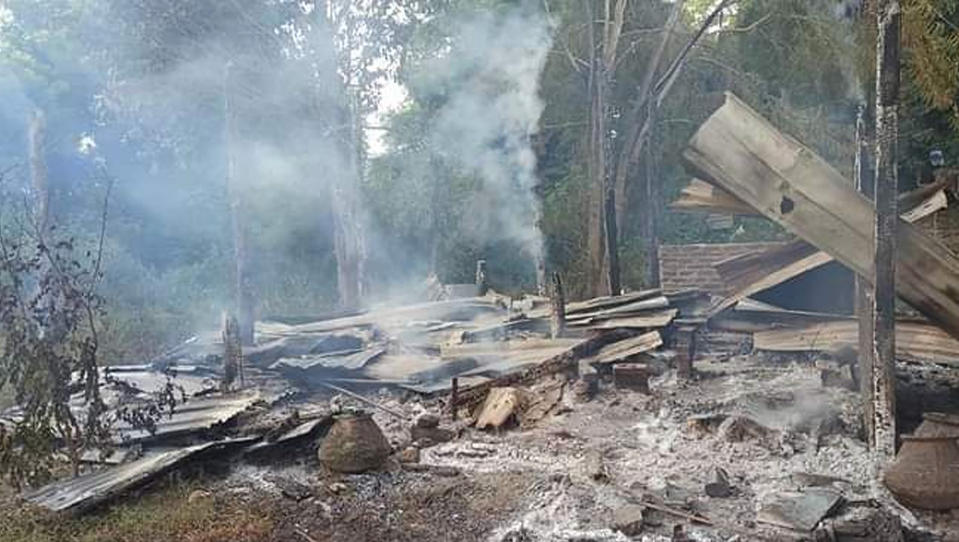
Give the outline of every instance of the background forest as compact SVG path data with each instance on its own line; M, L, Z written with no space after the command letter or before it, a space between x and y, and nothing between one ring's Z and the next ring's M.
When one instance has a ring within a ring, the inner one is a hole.
M606 294L602 180L614 178L618 255L622 288L640 288L656 281L650 257L657 243L723 242L781 238L785 234L761 219L737 218L732 229L712 230L702 215L670 213L665 208L687 181L678 152L730 89L848 175L852 169L856 110L872 101L875 18L868 2L825 0L635 0L518 2L490 0L220 0L5 0L0 8L0 227L10 239L34 219L39 195L54 238L72 239L84 267L94 260L102 361L138 363L201 329L215 329L222 310L235 307L236 251L245 252L244 286L257 317L308 315L399 299L415 291L432 271L444 282L472 282L476 259L487 259L491 287L504 292L535 291L538 262L562 274L572 297ZM959 154L959 1L911 0L904 2L904 94L901 114L900 189L907 190L923 172L930 149L941 149L951 166Z

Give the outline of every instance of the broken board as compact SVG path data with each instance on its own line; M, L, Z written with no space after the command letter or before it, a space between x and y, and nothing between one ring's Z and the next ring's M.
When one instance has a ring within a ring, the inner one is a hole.
M870 282L874 279L873 255L875 251L874 234L875 213L870 201L855 191L852 184L814 152L794 139L781 133L765 119L732 94L727 92L725 103L695 133L683 154L684 160L695 175L727 190L766 216L825 252ZM949 249L914 226L900 219L897 224L896 255L896 291L904 300L953 335L959 338L959 259Z

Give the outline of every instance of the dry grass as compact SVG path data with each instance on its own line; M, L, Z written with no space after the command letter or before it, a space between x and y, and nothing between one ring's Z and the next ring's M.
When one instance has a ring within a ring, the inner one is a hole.
M100 513L74 518L59 517L36 510L27 510L9 505L0 509L0 542L59 542L64 541L87 542L145 542L162 541L209 542L250 542L267 539L273 528L273 520L268 510L229 499L204 494L197 483L178 483L116 504Z

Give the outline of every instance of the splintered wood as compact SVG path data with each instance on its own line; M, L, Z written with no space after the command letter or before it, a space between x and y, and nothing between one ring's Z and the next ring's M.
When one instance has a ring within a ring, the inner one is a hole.
M795 140L783 134L732 94L727 94L727 102L705 122L693 137L684 153L684 159L697 176L725 189L761 213L830 255L868 280L874 280L873 256L874 252L873 228L875 216L871 203L854 189L843 176L812 151ZM903 299L954 336L959 338L959 259L943 245L900 218L897 225L896 290Z

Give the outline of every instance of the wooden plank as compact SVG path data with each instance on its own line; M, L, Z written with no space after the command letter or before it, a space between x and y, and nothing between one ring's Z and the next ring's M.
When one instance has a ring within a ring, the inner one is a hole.
M632 315L643 312L668 308L670 305L669 299L663 295L655 298L641 300L618 307L591 312L581 313L574 315L567 315L567 322L571 325L575 322L579 322L585 320L592 320L625 315Z
M657 348L663 344L661 336L658 331L652 331L642 335L610 344L602 348L593 356L588 361L592 363L598 363L607 364L625 360L631 357Z
M687 186L681 191L678 199L669 205L670 209L677 211L702 212L711 213L744 215L754 215L758 214L753 208L727 191L699 179L693 178Z
M651 313L638 316L632 316L601 318L594 318L569 324L574 327L584 327L598 330L602 329L633 328L639 329L646 328L661 328L666 326L674 319L678 312L677 308Z
M799 328L791 327L754 332L754 347L759 350L778 351L835 351L847 348L858 349L858 322L852 319L842 321L824 322ZM959 366L959 342L936 326L926 323L899 320L896 325L896 343L898 356L916 360L936 362Z
M855 190L839 173L813 152L795 140L781 133L766 120L733 95L727 93L727 101L696 132L684 153L686 163L697 175L728 190L763 214L827 253L868 280L874 280L873 255L874 251L873 230L875 214L869 201ZM896 286L898 294L911 305L953 335L959 337L959 260L949 249L914 226L900 219L897 225Z

